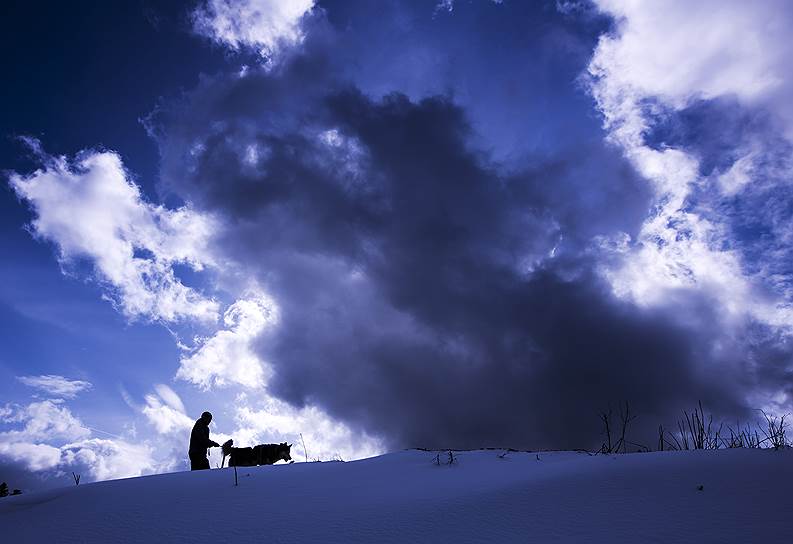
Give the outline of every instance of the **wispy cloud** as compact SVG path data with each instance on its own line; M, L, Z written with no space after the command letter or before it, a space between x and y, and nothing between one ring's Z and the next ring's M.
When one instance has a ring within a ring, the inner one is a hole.
M145 405L140 409L159 434L168 434L178 431L189 430L193 424L193 420L186 415L184 406L181 399L175 391L165 384L158 384L154 386L155 392L145 395Z
M191 382L206 390L213 386L222 386L234 384L250 387L262 387L266 382L266 366L255 352L253 342L266 328L275 326L279 320L278 307L274 301L263 294L238 300L225 311L223 321L226 327L218 331L211 337L199 340L199 346L194 352L181 358L177 378Z
M92 388L92 383L81 380L72 380L59 375L42 375L38 376L20 376L16 378L25 385L32 387L53 396L61 398L73 398L78 394Z

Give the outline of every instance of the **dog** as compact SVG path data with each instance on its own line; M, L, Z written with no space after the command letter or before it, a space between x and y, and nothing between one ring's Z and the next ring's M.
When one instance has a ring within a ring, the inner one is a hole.
M229 457L229 467L236 466L246 466L271 465L280 460L291 461L291 457L290 452L292 444L283 443L277 444L261 444L254 447L245 447L241 448L233 447L233 440L231 439L222 445L223 463L225 463L225 458Z

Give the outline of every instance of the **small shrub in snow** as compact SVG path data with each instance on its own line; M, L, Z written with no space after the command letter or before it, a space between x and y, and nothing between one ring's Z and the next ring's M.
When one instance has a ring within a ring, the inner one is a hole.
M678 420L676 432L666 431L663 425L659 425L657 451L672 450L714 450L724 448L769 448L780 449L791 445L786 433L789 424L787 420L789 414L781 416L772 416L761 410L764 421L742 426L739 422L734 428L728 425L729 436L723 435L724 423L717 427L713 424L714 419L712 414L706 417L701 401L692 413L684 411L682 419ZM600 416L604 422L609 422L610 412ZM602 453L610 453L608 441L601 450ZM614 446L613 451L618 452L620 447Z
M766 425L765 428L761 429L766 438L763 440L776 450L787 446L786 431L788 424L785 420L788 415L784 415L780 417L772 416L761 410L761 412L764 416Z
M610 453L614 451L613 445L612 444L611 429L612 411L610 405L608 411L600 414L600 418L603 423L604 427L604 433L606 436L606 442L603 443L600 449L601 453Z
M629 403L626 401L624 405L620 405L619 414L619 439L612 443L612 410L609 405L608 411L600 414L600 418L603 423L606 440L601 446L600 453L606 454L622 452L626 454L628 445L636 446L642 450L650 450L645 446L634 443L627 440L626 436L629 424L637 418L637 415L631 413Z
M725 438L722 438L722 443L725 448L757 448L761 447L762 442L756 429L753 431L748 423L743 429L738 424L734 430L731 426L727 426L730 433L729 439Z
M1 484L0 482L0 497L5 497L9 496L9 494L13 496L22 494L21 490L17 489L12 489L14 490L9 493L9 489L7 484L6 482L2 482Z
M659 452L666 449L675 450L712 450L721 448L724 441L721 436L723 424L716 428L714 427L712 413L706 419L701 401L692 413L683 410L683 418L677 421L677 434L664 430L663 425L659 425ZM740 444L740 438L733 437L732 444Z
M713 415L711 414L707 420L707 424L701 401L700 401L697 408L690 414L684 410L684 420L678 420L678 426L685 449L689 449L688 444L690 438L692 449L699 450L708 450L719 449L720 445L720 437L722 426L717 429L713 428Z
M439 452L433 459L434 463L439 466L442 464L447 465L451 465L457 463L457 458L450 449L447 453L447 459L445 463L441 463L441 455Z

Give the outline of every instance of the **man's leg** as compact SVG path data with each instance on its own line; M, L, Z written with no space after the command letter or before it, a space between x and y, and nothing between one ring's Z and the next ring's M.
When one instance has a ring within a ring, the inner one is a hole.
M190 456L191 467L191 471L194 470L204 470L210 468L209 462L206 456Z

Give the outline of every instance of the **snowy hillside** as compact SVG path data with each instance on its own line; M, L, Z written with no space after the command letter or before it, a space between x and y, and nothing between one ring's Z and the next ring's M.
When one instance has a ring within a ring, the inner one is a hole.
M268 542L457 542L695 542L781 542L793 536L793 451L735 449L715 451L699 451L590 456L584 453L510 453L501 459L498 451L457 452L454 465L435 464L435 453L412 450L359 461L281 465L239 469L239 487L235 487L233 469L177 473L103 482L0 499L0 525L5 542ZM442 453L439 461L446 463L449 455Z

